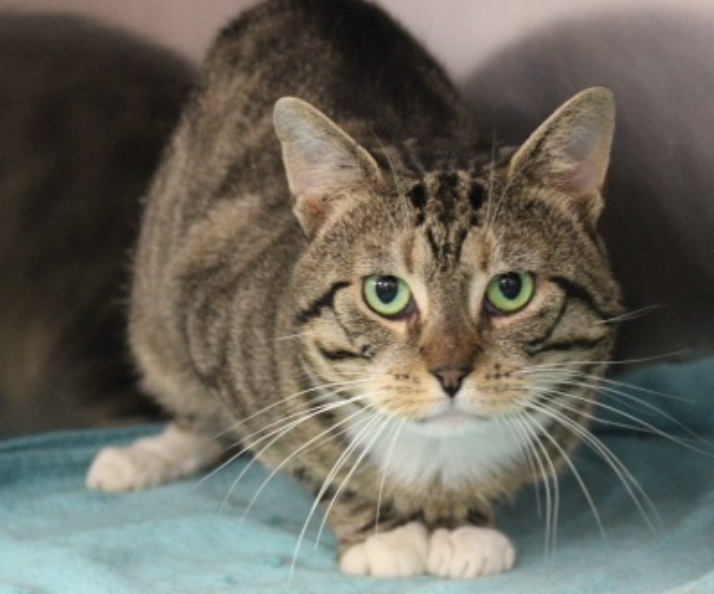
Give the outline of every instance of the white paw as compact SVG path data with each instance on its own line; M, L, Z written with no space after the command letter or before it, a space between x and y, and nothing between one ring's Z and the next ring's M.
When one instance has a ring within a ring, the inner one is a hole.
M221 455L220 447L214 443L170 424L161 434L144 438L124 447L109 447L102 449L92 462L86 478L86 484L89 488L107 491L127 491L147 488L188 476L213 464Z
M489 528L470 526L464 526L451 531L444 529L437 529L431 534L427 566L429 574L452 578L470 578L500 573L508 570L514 565L516 557L515 549L510 540L499 531Z
M128 491L148 488L158 485L174 478L169 463L152 452L129 447L109 447L102 449L92 462L86 478L86 484L89 488L106 491Z
M407 577L425 573L429 542L427 530L423 525L417 522L412 522L388 532L376 534L369 537L363 542L349 548L340 558L340 567L344 573L356 575L368 575L378 577Z

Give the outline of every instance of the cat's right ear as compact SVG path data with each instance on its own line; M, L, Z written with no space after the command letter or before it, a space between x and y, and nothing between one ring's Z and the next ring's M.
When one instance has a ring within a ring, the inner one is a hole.
M615 103L611 91L600 86L582 91L564 104L538 128L512 158L509 173L512 179L522 175L557 190L570 197L569 202L583 218L595 225L603 207L602 190L607 171L615 126Z
M290 190L295 200L294 210L297 217L308 236L314 236L327 220L336 214L344 207L350 196L367 191L380 180L379 167L370 154L321 112L306 102L292 97L283 97L276 102L273 114L274 127L282 146L282 155Z

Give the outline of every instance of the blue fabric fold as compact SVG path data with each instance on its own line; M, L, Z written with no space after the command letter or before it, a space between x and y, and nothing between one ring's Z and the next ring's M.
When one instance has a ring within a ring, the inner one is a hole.
M613 468L587 447L581 447L573 460L597 512L593 511L576 477L570 471L560 478L556 544L546 546L545 488L527 489L499 511L499 526L513 538L519 550L519 562L512 572L496 577L464 581L449 581L425 576L405 581L347 577L339 573L334 560L335 541L328 529L316 545L321 516L314 518L298 551L297 540L313 499L293 478L274 476L246 514L253 496L268 475L256 462L237 485L232 484L251 459L246 457L209 477L191 479L144 492L121 494L96 493L85 489L83 479L90 460L100 447L158 431L158 426L47 434L0 443L0 594L46 592L58 594L215 592L335 594L425 592L431 594L648 593L688 594L714 592L714 458L695 450L711 450L714 439L714 358L693 362L657 366L622 379L633 387L610 386L630 396L604 391L597 434L639 482L626 486ZM626 415L638 416L671 438L623 427L634 423Z

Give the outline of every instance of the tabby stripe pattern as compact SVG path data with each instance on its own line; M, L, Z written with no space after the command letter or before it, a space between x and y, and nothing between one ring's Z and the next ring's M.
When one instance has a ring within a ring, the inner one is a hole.
M560 341L549 344L546 344L541 347L534 350L530 351L530 355L542 354L540 353L558 351L560 352L572 350L590 350L595 348L609 338L609 334L604 335L604 336L593 339L582 338Z
M569 298L577 299L593 311L602 319L606 319L617 315L617 312L608 312L602 309L597 303L595 298L589 290L573 281L563 277L553 277L549 280L559 285L562 290L567 294Z
M306 309L302 310L296 315L296 323L303 325L312 319L321 315L322 308L332 308L334 304L334 298L338 291L350 286L350 283L343 281L339 281L334 283L324 294L310 304Z

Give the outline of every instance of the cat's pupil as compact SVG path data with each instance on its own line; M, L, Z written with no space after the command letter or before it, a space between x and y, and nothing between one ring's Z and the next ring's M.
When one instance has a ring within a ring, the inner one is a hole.
M399 288L399 283L398 279L392 276L383 276L385 277L380 277L375 286L375 292L382 303L387 304L391 303L397 296Z
M519 274L509 273L500 277L498 282L499 290L504 297L509 300L515 300L520 295L522 288L522 280Z

